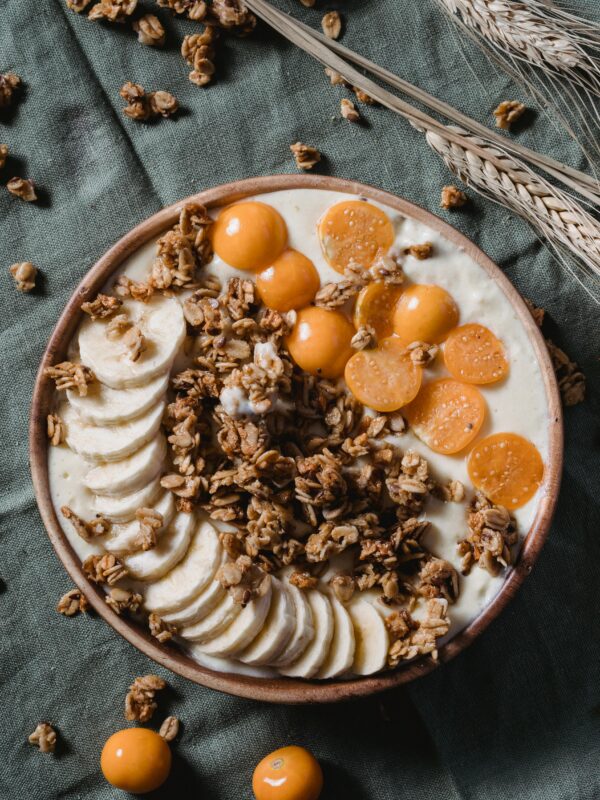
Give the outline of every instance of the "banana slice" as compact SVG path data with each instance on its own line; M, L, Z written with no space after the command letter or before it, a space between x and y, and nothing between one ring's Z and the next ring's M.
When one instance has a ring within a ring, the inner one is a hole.
M342 604L331 594L329 598L332 607L334 619L334 631L327 657L315 677L322 679L334 678L345 673L352 667L355 651L355 639L353 623L348 613Z
M241 661L251 665L259 665L266 664L280 656L286 645L295 631L296 623L294 602L284 583L276 579L272 578L272 596L270 608L262 629L248 647L236 657Z
M144 602L146 610L160 614L179 610L205 589L214 576L221 560L222 549L216 529L209 522L202 522L194 534L186 555L171 571L158 581L149 585L146 589Z
M139 520L133 520L125 524L113 526L110 538L106 538L103 543L106 551L120 555L134 552L140 549L136 542L139 532ZM175 514L175 498L171 491L165 491L155 504L151 507L163 516L163 524L161 528L156 531L158 538L162 535L170 524Z
M162 401L142 416L120 425L110 426L97 426L84 422L77 414L75 410L68 405L62 409L62 418L66 426L66 441L70 448L85 459L94 462L117 461L125 458L141 448L155 436L159 430L166 402Z
M69 402L76 410L81 418L93 424L100 425L111 425L123 423L141 415L153 406L165 393L168 387L169 375L166 371L153 379L147 384L126 389L114 389L98 381L93 382L88 388L88 392L86 396L81 397L77 391L68 390L67 395Z
M120 496L134 492L150 482L161 471L166 453L166 438L160 434L131 455L119 461L100 464L89 470L82 480L83 484L95 494L113 496Z
M216 637L230 625L241 614L242 606L235 602L229 593L226 594L222 601L205 617L196 623L183 628L179 632L182 637L191 641L199 643L200 646L211 639Z
M272 581L270 581L267 591L263 596L253 600L246 605L237 616L225 629L222 633L199 647L199 651L209 655L221 657L228 657L233 656L248 646L258 634L262 628L268 613L272 596Z
M317 590L307 591L307 598L311 608L313 618L314 632L313 639L298 659L291 664L278 670L284 675L291 677L309 678L315 675L328 655L334 627L334 619L330 601L326 596Z
M286 582L285 584L294 604L295 630L280 655L269 662L273 666L286 666L297 660L314 637L314 630L311 607L303 592L295 586Z
M117 497L102 495L94 495L93 508L96 513L117 523L132 520L138 508L150 507L161 491L159 474L143 488L130 494Z
M218 580L213 579L203 591L187 605L176 611L170 612L162 615L163 620L179 627L185 626L189 626L203 619L224 599L226 591ZM227 560L227 556L224 551L219 566Z
M132 577L144 581L157 580L174 567L184 556L187 550L195 523L194 514L179 513L170 527L163 535L155 548L134 554L124 559L124 564Z
M106 337L106 322L85 320L80 328L78 341L82 363L89 367L101 382L114 389L122 389L145 384L160 374L170 370L171 365L185 336L186 326L181 305L177 300L160 296L153 297L148 303L129 300L123 305L132 323L138 326L145 340L145 349L134 363L120 339L110 340Z
M372 604L366 600L359 598L358 600L354 600L346 607L353 624L355 637L355 651L352 672L358 675L368 675L380 671L386 665L389 646L389 636L382 616Z

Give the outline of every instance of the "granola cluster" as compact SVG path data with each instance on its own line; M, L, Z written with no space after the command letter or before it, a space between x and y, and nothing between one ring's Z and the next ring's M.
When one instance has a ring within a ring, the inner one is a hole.
M458 554L462 557L461 570L464 575L469 574L473 564L477 563L493 575L497 575L501 570L512 563L511 547L517 542L518 538L515 522L505 507L494 504L479 491L471 502L468 517L468 524L469 532L467 537L458 544Z
M15 74L10 72L5 74L0 73L0 109L4 109L10 107L14 101L16 92L17 92L21 85L21 78Z
M505 130L509 130L514 122L515 122L523 115L526 110L525 105L518 101L513 100L511 101L502 101L493 112L497 127Z
M122 87L119 93L127 104L122 112L131 119L138 121L145 121L151 118L161 117L166 118L176 113L179 107L178 101L171 93L161 90L147 93L141 85L128 81Z
M157 692L163 690L166 686L165 681L158 676L153 675L135 677L133 684L130 686L125 702L125 719L129 721L138 721L144 723L149 721L152 717L158 705L155 698Z
M233 277L223 286L211 275L184 301L184 314L194 334L193 364L172 378L173 401L168 406L165 421L168 435L171 469L160 481L176 495L178 509L189 512L198 505L214 519L231 524L234 530L221 533L221 541L230 559L221 569L218 578L237 603L244 604L268 591L269 573L286 566L293 566L292 583L304 589L314 586L333 557L347 552L349 568L331 577L332 591L346 603L355 591L378 590L384 603L398 606L422 597L453 602L458 590L456 571L446 562L433 556L422 541L429 524L419 518L431 493L443 499L462 499L458 486L438 487L431 477L427 462L411 449L403 452L385 438L405 429L401 414L367 416L362 405L338 383L306 374L293 364L283 343L293 324L294 312L283 314L260 306L253 281ZM427 344L417 351L420 361L427 360ZM394 280L398 280L398 266L387 265ZM344 281L336 285L346 291Z
M189 80L199 86L207 86L212 80L215 73L215 66L214 61L216 53L215 45L218 38L218 30L215 26L207 25L202 33L191 34L184 37L181 48L181 53L186 62L193 68L189 74Z

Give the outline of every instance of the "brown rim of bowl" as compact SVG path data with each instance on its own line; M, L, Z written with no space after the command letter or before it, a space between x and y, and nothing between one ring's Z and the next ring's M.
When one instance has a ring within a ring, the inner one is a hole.
M247 179L211 188L165 208L139 224L122 238L90 269L69 300L52 334L37 375L33 394L29 432L32 479L41 516L55 550L72 579L88 598L93 607L115 630L147 656L176 673L198 684L237 696L275 703L315 703L334 702L372 694L400 685L430 672L441 662L446 662L466 648L499 614L531 571L546 538L557 499L561 473L563 448L561 402L553 369L543 338L523 300L504 274L477 246L447 223L420 207L386 192L357 182L322 176L279 175ZM295 188L323 189L359 195L386 205L427 225L461 248L482 267L501 288L513 306L533 343L542 372L549 406L549 453L539 505L532 525L522 545L517 561L494 600L463 630L440 648L439 662L424 658L383 674L344 681L336 680L321 682L279 678L264 679L218 672L201 666L176 648L160 644L137 624L115 614L104 601L104 593L86 578L76 555L60 525L51 500L47 464L46 418L55 391L51 382L43 377L44 368L62 358L81 318L80 303L94 297L108 278L128 256L174 223L183 204L195 201L215 208L250 195Z

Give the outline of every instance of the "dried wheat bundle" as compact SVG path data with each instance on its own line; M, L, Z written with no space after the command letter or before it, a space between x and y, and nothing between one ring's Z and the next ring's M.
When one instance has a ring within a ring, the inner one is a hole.
M597 156L600 152L597 141L600 122L600 29L597 25L546 0L530 0L526 3L509 0L437 0L438 4L450 14L461 30L487 49L488 53L513 77L522 82L538 101L552 109L562 124L581 145L584 151L594 151Z
M532 224L560 251L567 249L578 255L595 284L600 276L600 224L568 194L554 186L521 162L482 140L455 126L448 126L448 131L461 137L462 142L452 141L438 131L426 131L426 139L431 148L442 158L450 170L478 192L493 201L509 208Z
M451 169L482 194L512 210L530 222L557 250L562 262L593 297L600 298L600 226L571 195L550 183L531 169L523 157L594 203L599 204L598 184L588 176L525 148L516 149L510 141L489 131L445 104L334 42L325 39L321 35L276 9L264 0L244 0L249 8L289 40L380 103L404 118L414 127L426 135L429 144L443 158ZM343 59L340 55L368 69L391 85L420 100L451 119L465 120L465 127L446 125L376 83ZM574 262L561 255L566 249L577 258ZM472 131L483 130L485 135L479 136Z

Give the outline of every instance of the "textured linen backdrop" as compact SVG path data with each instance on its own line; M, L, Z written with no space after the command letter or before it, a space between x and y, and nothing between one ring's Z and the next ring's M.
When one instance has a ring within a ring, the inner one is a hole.
M225 39L219 49L217 80L206 90L190 84L179 49L182 36L198 27L158 10L168 32L164 51L141 46L128 26L96 24L67 10L62 0L0 0L0 71L14 70L25 79L25 93L14 112L0 123L0 141L9 144L11 156L5 176L19 172L43 188L41 202L29 206L0 189L0 380L2 437L0 495L0 651L1 657L0 798L113 798L121 795L104 782L99 769L100 748L109 734L125 725L122 701L134 676L156 671L170 683L154 722L171 712L183 720L172 777L157 797L251 799L251 769L264 754L288 742L308 746L325 766L325 799L422 800L436 798L589 800L600 797L600 688L598 454L598 309L562 270L524 222L473 194L469 208L449 215L439 209L440 186L450 181L446 169L413 129L385 109L362 107L366 126L351 125L339 116L340 89L331 87L317 63L263 28L246 40ZM524 295L549 311L548 333L581 364L588 377L588 401L565 413L566 459L561 498L550 536L534 571L510 606L466 652L428 677L385 695L333 707L282 707L238 699L196 686L154 665L95 616L63 617L55 612L56 600L72 585L48 541L36 508L28 468L27 425L34 375L49 334L74 287L103 252L127 230L162 207L211 185L259 174L296 172L288 146L298 139L317 146L326 156L321 172L367 182L403 196L449 219L494 258ZM317 26L325 9L341 8L347 23L343 42L488 124L499 100L526 97L453 30L431 0L346 0L304 9L297 0L279 0L297 16ZM126 79L175 93L183 112L175 119L144 125L124 118L118 90ZM577 150L539 113L518 139L579 166ZM44 275L33 295L18 295L7 272L10 263L32 260ZM26 742L39 720L55 723L62 743L56 756L42 755ZM596 0L588 0L588 12L600 18Z

